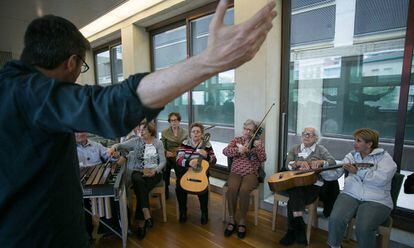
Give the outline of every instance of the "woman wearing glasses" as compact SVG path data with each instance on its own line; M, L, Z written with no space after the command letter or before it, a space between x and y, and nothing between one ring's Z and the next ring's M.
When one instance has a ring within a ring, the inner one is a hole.
M179 207L179 221L182 223L186 222L187 218L187 192L181 187L180 182L181 178L191 166L193 168L197 167L197 161L200 156L205 160L209 162L209 166L215 165L216 159L213 149L210 143L205 144L204 149L199 149L202 143L202 139L204 134L204 126L199 123L193 123L190 127L190 137L182 143L178 151L175 169L176 177L176 194ZM208 190L198 195L201 211L201 224L207 224L208 220Z
M165 188L165 193L167 200L169 197L170 173L171 169L175 167L177 151L182 142L187 139L188 135L188 131L185 129L180 127L181 115L176 112L171 112L168 116L169 127L163 130L161 136L161 140L164 146L165 150L165 154L167 162L164 174Z
M149 193L162 179L162 171L165 166L166 161L164 153L164 148L161 141L156 138L156 128L154 122L141 122L140 127L140 137L135 137L123 143L114 145L108 152L111 156L116 151L128 151L127 160L128 158L127 169L128 183L131 184L136 196L137 201L136 208L135 217L138 221L137 236L140 240L144 238L149 227L153 227L153 220L150 212Z
M303 215L305 208L305 206L314 202L319 195L321 187L324 182L321 177L314 185L294 188L279 193L289 195L288 208L288 231L279 242L282 245L290 245L296 242L299 244L307 245L308 242L306 236L305 224L303 220ZM312 127L305 127L301 136L301 144L295 145L289 152L286 161L285 170L302 170L315 169L324 166L331 166L336 164L335 159L330 154L326 148L318 144L319 135L316 129ZM331 187L335 188L335 184ZM334 197L336 198L337 193ZM336 185L338 184L336 180Z
M231 236L233 232L237 231L237 236L241 239L245 237L246 233L246 223L245 221L249 205L250 197L250 193L257 188L259 182L258 179L259 175L258 172L261 165L266 159L266 154L263 146L261 140L255 140L251 149L250 150L248 144L257 129L257 124L252 120L247 120L243 126L243 135L233 139L223 151L223 154L229 158L232 158L231 171L227 182L228 190L225 197L226 197L228 202L229 222L225 230L224 235L227 237ZM240 212L237 228L236 227L235 215L238 197L239 198Z

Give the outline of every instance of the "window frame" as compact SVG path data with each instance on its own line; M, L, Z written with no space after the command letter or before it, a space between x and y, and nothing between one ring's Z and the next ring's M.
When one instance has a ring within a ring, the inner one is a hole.
M401 164L403 149L405 142L404 138L406 121L408 97L411 73L411 64L413 56L414 34L414 0L409 1L406 31L404 35L405 39L403 65L400 88L399 105L397 111L397 120L402 120L397 122L396 132L394 140L394 149L393 158L398 167L397 172L401 170ZM285 155L283 154L287 149L287 137L289 132L287 123L289 110L289 102L290 66L290 60L291 46L290 42L291 18L291 1L282 1L282 53L281 79L280 104L281 108L280 113L280 126L282 127L279 132L279 145L278 158L279 164L284 164ZM391 215L394 219L394 228L399 228L410 232L414 232L414 211L396 206ZM345 135L335 135L329 137L346 138L350 138ZM386 139L380 139L380 141L386 141Z
M149 32L150 40L150 49L151 71L155 71L154 58L154 50L153 37L158 34L177 28L185 24L186 36L187 58L190 57L192 41L191 40L191 22L199 18L210 15L214 13L216 8L219 1L215 1L201 7L179 15L169 19L153 25L146 28L146 31ZM229 167L223 165L217 164L214 166L210 167L210 174L215 177L223 179L227 179L229 172ZM192 94L193 90L187 91L188 95L188 102L187 106L188 116L188 123L184 122L190 126L194 121L194 116L193 112L194 110L192 105L193 101ZM215 126L219 128L231 128L234 132L234 122L233 125L227 125L223 124L217 125ZM229 4L228 9L234 8L234 2L235 1L231 0ZM215 124L202 122L202 124L208 127L208 125ZM215 151L216 153L222 151Z
M112 48L117 47L115 46L121 45L122 47L121 37L117 39L109 42L97 47L93 49L93 59L94 67L95 85L99 85L104 87L107 86L115 84L115 76L113 72L115 71L115 65L113 60L113 56L111 52ZM111 83L107 84L99 84L98 79L97 54L101 53L106 51L110 52L109 53L110 59L110 67Z

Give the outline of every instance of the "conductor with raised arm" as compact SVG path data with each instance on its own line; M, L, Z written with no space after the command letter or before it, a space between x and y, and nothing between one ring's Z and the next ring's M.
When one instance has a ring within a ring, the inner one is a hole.
M0 71L0 121L2 125L0 155L3 159L0 168L0 247L88 247L88 239L84 224L83 204L74 132L87 132L110 138L124 136L144 119L153 119L168 102L219 72L235 68L252 59L259 49L272 25L272 20L276 15L274 1L269 3L250 19L238 25L228 26L222 24L228 1L220 1L210 26L209 32L208 47L200 54L168 68L149 74L134 74L120 84L103 88L98 86L82 86L74 83L80 74L88 69L85 60L86 51L90 48L90 44L72 23L60 17L49 15L35 19L28 25L24 38L24 48L20 60L7 63Z

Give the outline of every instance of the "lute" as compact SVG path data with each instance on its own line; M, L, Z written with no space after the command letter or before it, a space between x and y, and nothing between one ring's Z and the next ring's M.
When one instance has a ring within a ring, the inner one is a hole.
M323 171L336 169L341 167L344 165L335 165L337 166L332 166L320 168L315 169L305 170L285 171L276 173L269 177L268 181L269 187L273 192L281 191L297 187L313 185L317 180L317 174ZM366 169L375 165L371 163L351 163L359 169Z

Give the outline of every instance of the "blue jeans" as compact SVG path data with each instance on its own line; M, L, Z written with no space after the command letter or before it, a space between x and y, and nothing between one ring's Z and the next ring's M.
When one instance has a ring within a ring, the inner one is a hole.
M363 248L375 247L376 237L376 233L379 226L387 220L391 212L390 208L382 204L370 201L360 201L346 194L340 193L334 205L329 221L328 245L333 246L340 246L348 224L352 218L356 217L356 221L355 230L358 243L358 247L365 247Z

